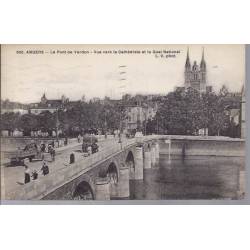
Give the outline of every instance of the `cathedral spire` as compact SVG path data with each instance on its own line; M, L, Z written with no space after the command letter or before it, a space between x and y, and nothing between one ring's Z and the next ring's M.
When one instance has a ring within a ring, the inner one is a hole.
M205 71L206 69L206 63L204 57L204 48L203 46L202 53L202 57L200 65L200 69Z
M191 66L189 56L189 48L188 46L187 53L187 54L185 66L186 69L190 69Z

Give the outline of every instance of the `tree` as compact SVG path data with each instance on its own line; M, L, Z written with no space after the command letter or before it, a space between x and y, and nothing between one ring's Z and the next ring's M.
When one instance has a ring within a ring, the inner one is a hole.
M56 112L54 113L53 114L48 111L45 111L41 113L37 116L38 121L38 125L37 127L41 130L45 132L47 132L51 133L52 130L56 128L56 123L57 117L56 119L57 114Z
M201 100L199 93L193 89L189 89L187 92L177 91L169 93L160 107L156 115L156 120L159 124L159 130L164 133L173 134L195 134L199 129L203 127L203 113L201 107L202 107Z
M120 128L121 124L120 123L126 118L126 114L124 106L121 104L117 105L109 104L111 103L106 103L101 107L101 111L99 114L99 118L100 122L99 127L103 129L107 129L114 130Z
M199 130L200 129L205 127L204 102L203 104L203 102L199 92L191 88L190 87L183 97L184 99L182 103L184 107L186 114L186 123L185 125L187 134L197 134Z
M229 124L228 117L225 112L225 106L223 100L223 96L212 93L207 93L200 95L200 93L195 90L190 88L186 91L177 91L169 93L166 97L164 101L161 105L158 111L154 120L156 121L155 126L159 125L159 131L160 133L193 135L197 134L200 129L204 128L208 128L209 134L212 135L219 135L228 128Z
M7 130L13 132L17 127L18 129L18 122L21 116L20 113L8 112L10 113L5 113L1 115L1 130Z
M227 117L225 110L226 108L223 97L224 98L221 94L217 95L214 93L207 93L202 95L204 106L204 111L205 117L204 119L205 125L208 129L209 135L220 135L222 131L226 130L229 126L230 121L228 115Z
M36 130L40 124L39 125L39 120L38 116L37 116L33 114L23 114L19 119L17 124L18 128L18 129L23 130L24 134L25 135L30 136L30 132L33 130Z
M153 119L148 119L143 121L144 134L149 135L154 133L155 135L157 132L157 121L154 117Z
M122 100L128 102L126 101L130 101L132 97L130 94L125 94L122 96Z

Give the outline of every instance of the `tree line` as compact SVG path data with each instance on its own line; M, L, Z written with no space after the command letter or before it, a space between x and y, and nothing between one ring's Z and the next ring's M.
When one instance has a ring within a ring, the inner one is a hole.
M229 92L225 86L223 86L218 94L214 92L209 92L201 94L197 91L191 88L186 91L177 90L169 93L161 104L154 119L146 123L147 133L171 134L186 135L197 135L200 129L208 129L208 135L214 136L215 135L221 135L235 137L240 137L240 124L236 124L230 117L229 112L230 108L240 108L240 102L233 100L229 100L228 96Z
M79 101L65 108L59 108L57 112L52 113L48 111L44 111L39 114L34 114L30 113L21 115L20 113L11 112L2 114L1 119L1 130L7 130L12 132L16 129L23 131L23 135L29 136L32 131L37 131L48 132L50 136L57 128L64 132L62 134L69 136L76 136L80 133L82 134L91 131L96 133L99 129L103 133L108 130L112 130L119 129L120 125L120 120L123 119L124 113L124 109L119 105L115 105L108 103L103 104L99 101L95 102L90 101L89 103Z
M240 102L227 98L229 94L227 87L223 86L218 94L211 92L201 94L192 88L185 91L177 90L169 93L165 96L155 100L158 104L158 109L154 118L141 122L137 121L137 131L141 131L145 134L164 134L197 135L200 129L208 129L208 135L222 135L236 137L240 137L240 125L231 120L227 110L231 108L240 108ZM108 99L104 99L104 102L99 100L86 102L82 100L69 105L63 108L59 108L57 112L51 113L48 110L37 115L29 113L22 115L18 113L4 113L1 117L1 129L12 131L16 129L23 131L24 135L30 135L30 131L40 131L47 132L51 135L53 130L60 129L64 135L71 136L76 136L80 133L83 134L91 130L93 132L100 131L104 134L106 131L111 132L117 129L123 129L126 123L124 122L127 118L125 104L139 99L126 94L121 101L112 102ZM135 105L141 105L142 102L146 103L146 97L140 96L140 102Z

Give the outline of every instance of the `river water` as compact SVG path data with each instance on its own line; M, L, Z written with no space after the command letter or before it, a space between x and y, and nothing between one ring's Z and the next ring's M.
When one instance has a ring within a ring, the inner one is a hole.
M144 180L134 180L130 181L130 200L168 200L191 199L237 199L237 191L239 188L239 172L244 170L244 158L238 157L211 157L193 156L184 160L180 159L171 159L170 163L167 156L161 156L161 157L158 163L150 169L144 169Z

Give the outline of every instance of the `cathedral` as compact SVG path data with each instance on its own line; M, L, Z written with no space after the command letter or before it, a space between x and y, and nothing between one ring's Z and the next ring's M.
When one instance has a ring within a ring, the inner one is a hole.
M212 87L207 86L207 75L206 64L204 56L204 50L203 48L202 55L202 56L200 64L199 66L195 60L192 66L190 61L189 54L189 50L188 48L185 66L185 81L184 85L185 89L190 88L190 87L194 89L195 89L201 93L203 93L210 90L209 89Z

